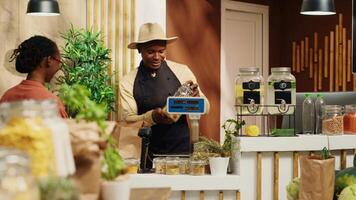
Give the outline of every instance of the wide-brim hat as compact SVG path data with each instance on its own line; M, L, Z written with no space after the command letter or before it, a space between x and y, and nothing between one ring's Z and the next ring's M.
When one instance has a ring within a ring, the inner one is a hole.
M138 45L141 44L149 42L155 40L162 40L167 42L167 44L175 41L178 37L174 36L175 37L167 37L160 25L157 23L146 23L142 25L141 26L139 30L138 40L129 44L128 47L128 48L133 49L137 49Z

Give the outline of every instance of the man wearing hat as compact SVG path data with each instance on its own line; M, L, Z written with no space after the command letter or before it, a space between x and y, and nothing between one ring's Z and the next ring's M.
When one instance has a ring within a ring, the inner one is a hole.
M167 37L158 23L147 23L140 26L138 41L129 44L128 48L133 49L137 49L141 55L142 59L138 68L132 71L123 78L120 87L121 106L124 119L129 122L144 120L144 126L151 126L152 134L149 152L156 154L188 154L190 150L189 128L186 116L182 115L179 119L174 120L163 111L168 96L172 96L182 84L188 82L193 90L193 96L204 96L199 90L195 76L188 67L188 66L170 61L165 59L166 55L166 45L175 41L178 37Z

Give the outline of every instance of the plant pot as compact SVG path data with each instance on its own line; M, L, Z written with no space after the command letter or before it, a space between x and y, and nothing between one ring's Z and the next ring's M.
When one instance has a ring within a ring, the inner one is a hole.
M229 161L229 157L209 157L209 162L211 173L211 175L216 176L226 176L227 172L227 169Z
M130 190L128 176L123 176L111 181L103 181L102 184L102 200L129 200L130 194Z

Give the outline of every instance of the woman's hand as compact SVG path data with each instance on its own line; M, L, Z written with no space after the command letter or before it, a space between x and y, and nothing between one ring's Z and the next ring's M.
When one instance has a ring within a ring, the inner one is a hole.
M161 108L158 108L154 109L152 113L152 117L153 121L157 124L172 124L174 122L173 119L172 119L165 114Z

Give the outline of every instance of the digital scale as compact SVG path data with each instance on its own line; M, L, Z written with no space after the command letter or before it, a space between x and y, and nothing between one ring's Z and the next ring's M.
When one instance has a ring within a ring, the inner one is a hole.
M188 115L190 120L191 120L191 142L192 144L198 141L199 139L199 120L201 115L206 113L206 102L204 97L168 97L167 100L167 112L170 114L184 114Z
M167 110L169 114L186 114L191 115L189 114L198 115L205 114L206 110L205 99L204 97L168 97L167 100Z

